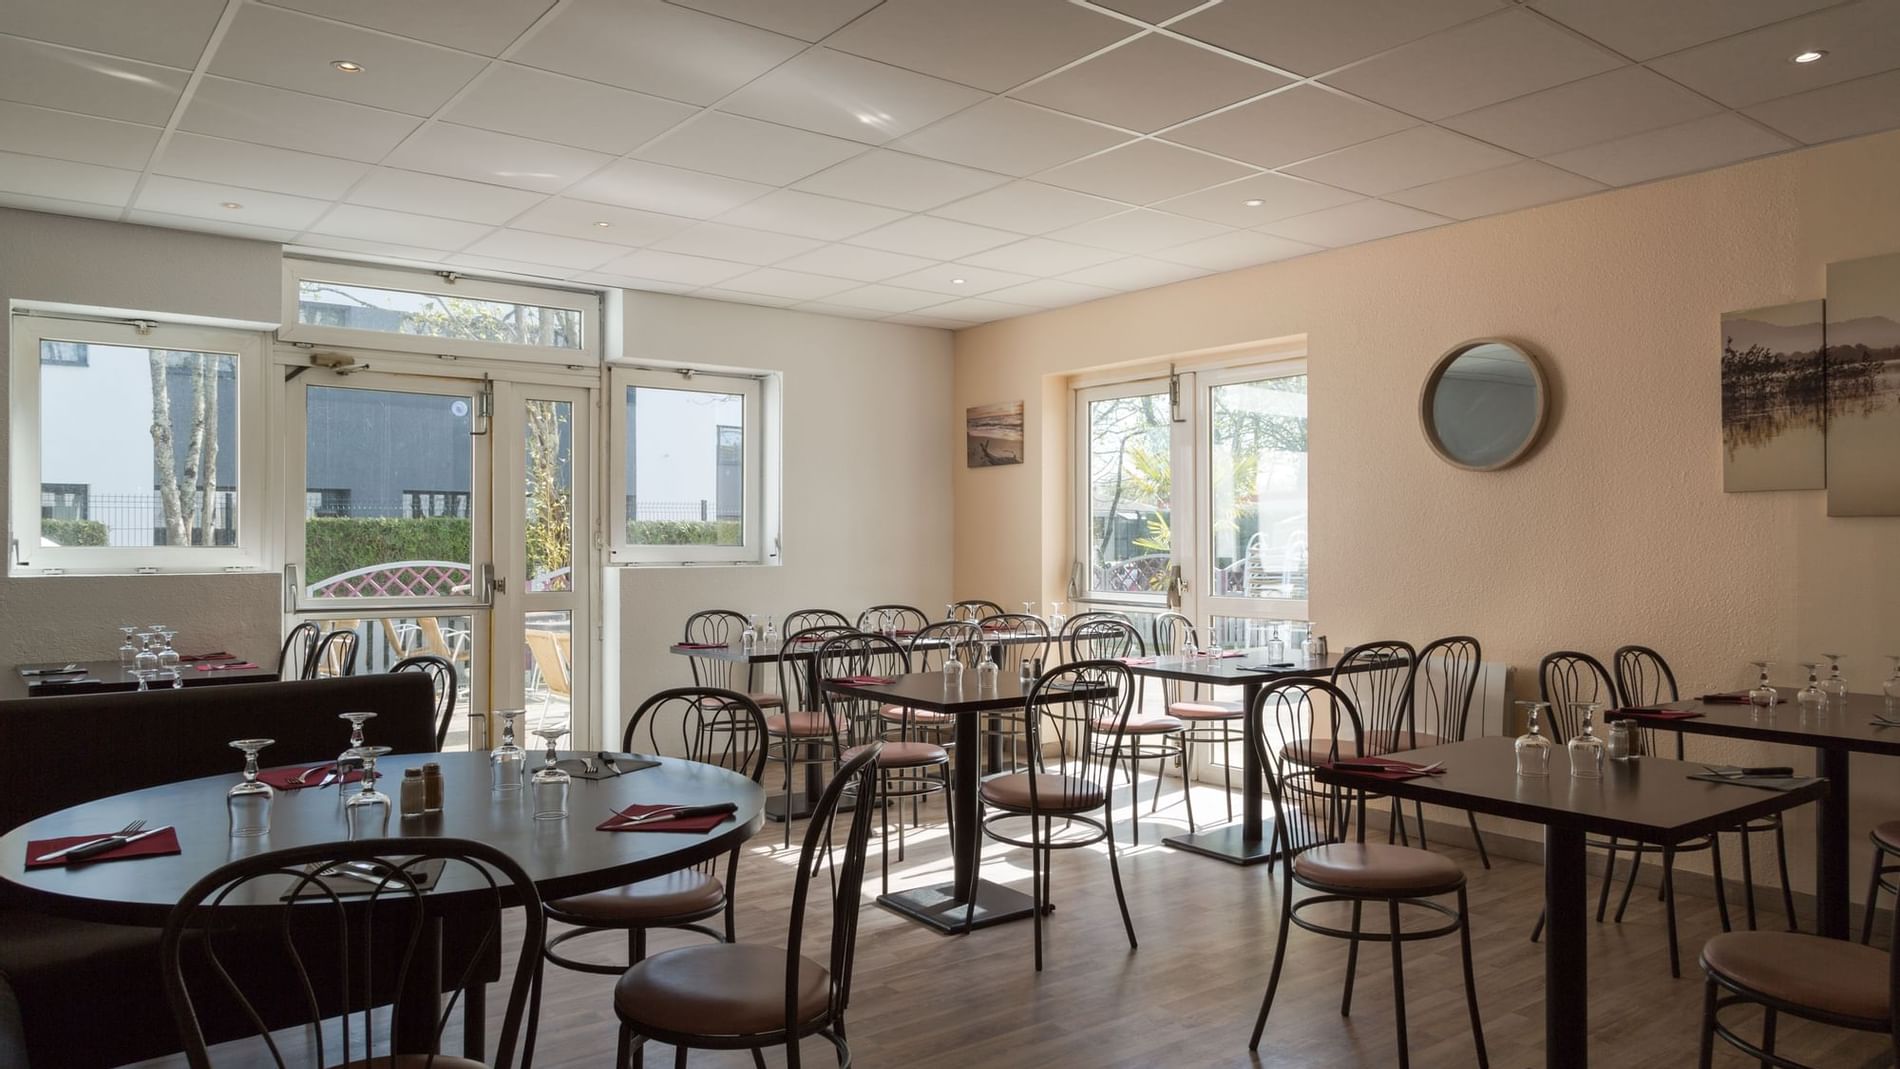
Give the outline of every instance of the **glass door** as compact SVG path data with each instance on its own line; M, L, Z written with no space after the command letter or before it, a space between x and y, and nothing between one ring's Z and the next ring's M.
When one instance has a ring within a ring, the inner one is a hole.
M1078 591L1083 602L1072 611L1084 611L1090 604L1145 608L1158 612L1179 600L1175 548L1191 537L1192 517L1176 506L1176 485L1178 444L1185 422L1178 423L1169 378L1158 378L1078 390L1076 455L1081 458L1077 490L1077 513L1085 520L1077 524Z

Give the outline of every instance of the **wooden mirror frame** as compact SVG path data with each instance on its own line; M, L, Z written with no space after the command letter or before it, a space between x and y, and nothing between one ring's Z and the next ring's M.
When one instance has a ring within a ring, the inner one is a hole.
M1460 342L1447 351L1436 361L1426 379L1420 394L1419 409L1420 425L1426 439L1436 454L1447 463L1464 470L1480 472L1501 470L1518 462L1534 450L1541 440L1551 409L1550 383L1538 358L1524 346L1502 338L1476 338ZM1502 346L1515 352L1529 367L1536 387L1538 408L1531 428L1523 443L1508 456L1494 463L1483 465L1469 464L1452 455L1443 443L1434 425L1432 409L1436 391L1442 379L1456 359L1473 349L1485 345Z

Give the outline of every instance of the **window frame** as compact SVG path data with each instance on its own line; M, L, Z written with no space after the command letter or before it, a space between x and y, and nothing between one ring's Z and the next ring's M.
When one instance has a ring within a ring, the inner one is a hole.
M671 368L616 366L609 369L606 405L608 412L607 516L608 562L617 565L775 565L781 563L780 538L780 384L778 374L727 369ZM670 546L629 543L625 515L628 443L627 390L637 387L738 394L744 398L744 420L754 431L744 434L742 541L740 546L684 545Z
M41 316L16 312L9 327L9 575L16 577L59 575L189 574L267 570L270 553L266 475L269 468L265 423L266 337L261 332L163 322L136 322ZM233 355L236 369L236 544L227 546L41 547L41 345L45 340Z
M1309 434L1307 512L1309 519L1309 548L1311 501L1310 474L1311 381L1305 357L1269 356L1199 372L1195 379L1195 401L1203 416L1193 442L1195 470L1194 508L1196 517L1212 517L1213 479L1213 390L1224 386L1280 378L1306 377L1306 403ZM1215 593L1213 533L1210 529L1194 547L1194 574L1190 580L1197 584L1196 619L1216 614L1228 618L1288 621L1310 621L1311 573L1310 555L1307 566L1307 598L1244 597L1224 596Z
M276 333L281 341L431 355L449 355L568 366L598 366L602 351L602 295L596 291L534 286L467 276L451 271L431 272L358 263L286 257L283 262L282 325ZM299 313L299 287L305 280L442 296L501 301L578 312L581 318L581 347L566 348L420 335L301 323Z
M1159 372L1142 372L1136 377L1074 389L1074 456L1072 479L1074 486L1072 546L1080 587L1070 597L1079 604L1132 607L1164 612L1170 607L1167 589L1149 592L1096 591L1092 587L1092 489L1090 465L1092 460L1090 408L1095 402L1157 394L1167 398L1171 387L1166 369ZM1174 420L1170 428L1170 484L1178 487L1178 472L1172 472L1173 462L1180 452L1178 438L1188 423ZM1185 516L1177 501L1170 520L1172 544L1180 544L1182 522L1192 523L1192 516Z

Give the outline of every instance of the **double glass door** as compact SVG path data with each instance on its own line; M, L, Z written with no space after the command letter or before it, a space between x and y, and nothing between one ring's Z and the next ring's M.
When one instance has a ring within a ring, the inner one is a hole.
M409 656L439 656L456 667L457 697L447 748L486 747L492 710L525 707L528 728L550 721L570 725L574 745L591 746L598 731L591 698L589 577L593 552L587 486L592 392L584 388L482 379L308 369L288 380L283 412L290 448L283 485L296 488L285 503L286 601L291 617L357 633L356 673L385 672Z

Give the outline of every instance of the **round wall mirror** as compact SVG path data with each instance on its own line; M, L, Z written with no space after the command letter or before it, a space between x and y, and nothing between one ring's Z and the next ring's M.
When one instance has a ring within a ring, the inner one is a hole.
M1468 470L1485 471L1501 469L1521 459L1536 443L1548 413L1549 399L1545 376L1535 357L1512 343L1493 339L1480 339L1460 343L1437 361L1422 390L1420 413L1424 434L1436 452L1449 463Z

